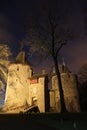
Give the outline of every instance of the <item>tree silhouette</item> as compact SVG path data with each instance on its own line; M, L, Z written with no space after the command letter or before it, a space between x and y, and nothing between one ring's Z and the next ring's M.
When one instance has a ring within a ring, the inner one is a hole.
M47 57L49 54L53 58L54 68L55 66L55 71L57 76L59 89L60 94L61 112L67 112L65 104L63 91L62 87L61 78L58 65L59 59L59 54L64 45L66 45L68 40L70 40L72 36L72 34L68 27L63 24L65 23L61 20L60 15L62 14L58 14L58 1L55 0L56 3L54 5L54 2L50 4L51 1L48 2L47 7L45 6L43 13L42 14L44 15L40 15L39 19L36 21L31 22L33 23L32 26L30 25L28 32L26 36L21 42L21 44L24 44L29 46L30 48L30 53L35 53L41 55L41 56L44 55ZM63 15L64 17L65 19L65 15Z
M80 84L82 84L82 83L87 81L87 63L84 64L79 68L78 73L78 79Z
M83 64L79 69L78 72L78 76L79 88L80 102L82 110L83 111L87 111L87 63Z

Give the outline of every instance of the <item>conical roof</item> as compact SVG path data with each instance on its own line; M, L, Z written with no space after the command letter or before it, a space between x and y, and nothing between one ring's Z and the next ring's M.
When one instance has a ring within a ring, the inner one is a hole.
M20 51L15 60L15 63L28 64L25 53L24 51Z

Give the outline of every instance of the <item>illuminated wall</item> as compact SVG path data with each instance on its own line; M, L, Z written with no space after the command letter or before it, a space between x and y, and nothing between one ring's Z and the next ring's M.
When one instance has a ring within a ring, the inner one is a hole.
M29 101L30 105L34 105L32 104L36 102L37 106L38 105L40 112L44 112L48 111L48 103L49 105L48 97L49 99L48 90L48 84L47 77L48 76L44 75L39 76L41 75L34 77L33 77L29 79Z
M26 104L26 103L30 103L28 101L30 100L28 100L29 98L29 87L28 87L29 85L28 78L31 77L32 70L31 69L29 65L23 64L10 64L9 68L8 69L8 74L7 85L6 94L5 101L4 110L8 110L18 106L22 106Z
M56 76L55 73L53 74L52 79L52 87L50 91L50 93L48 89L48 77L46 73L44 73L37 75L32 75L32 68L27 63L25 59L25 54L24 52L20 52L16 59L16 62L12 63L8 66L8 74L6 91L5 100L4 104L3 111L8 113L13 110L17 113L18 113L23 110L22 107L22 106L33 105L37 105L40 111L40 112L44 112L49 111L49 107L50 109L50 111L59 112L60 112L61 108L60 107L60 97L59 92L58 81ZM61 74L61 78L64 95L64 98L66 107L69 112L79 112L80 110L78 93L77 86L77 82L76 75L73 74L69 72L67 67L65 66L59 66L59 70ZM50 94L50 99L49 97ZM17 109L14 109L15 108Z
M33 105L37 105L40 111L40 112L44 112L48 111L49 98L48 87L48 81L47 74L36 75L32 75L32 69L28 64L22 63L13 63L9 65L8 70L8 74L7 83L5 99L3 110L4 112L9 113L18 113L24 109L23 106L27 107L27 105L29 106Z
M73 74L66 70L66 72L63 71L63 70L59 73L61 73L62 89L63 87L64 98L66 107L69 112L79 112L80 110L79 99L77 85L77 80L76 75ZM60 112L61 108L60 107L60 97L59 92L58 81L56 76L55 73L52 77L52 89L50 91L50 107L51 111L55 111Z

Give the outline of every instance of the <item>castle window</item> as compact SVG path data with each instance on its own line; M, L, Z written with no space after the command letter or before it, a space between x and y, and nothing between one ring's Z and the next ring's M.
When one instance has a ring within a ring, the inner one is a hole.
M70 78L70 74L68 74L68 78Z
M77 96L75 96L75 99L77 99Z
M36 78L34 79L30 79L30 84L37 84L38 83L38 79Z
M13 75L13 73L11 72L9 72L9 76L12 77Z
M17 67L17 71L19 71L19 67Z
M62 67L63 73L65 69L65 68L64 64Z

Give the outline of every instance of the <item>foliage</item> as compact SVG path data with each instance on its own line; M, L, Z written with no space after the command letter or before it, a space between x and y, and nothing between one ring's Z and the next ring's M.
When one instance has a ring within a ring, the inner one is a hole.
M9 49L8 45L4 44L0 44L0 59L4 59L2 58L7 59L8 59L8 58L11 54L10 47Z
M6 83L7 79L7 66L9 62L9 56L11 55L11 51L9 47L7 46L9 45L4 44L0 44L0 81L1 79L0 84L0 88L2 88L2 84Z
M24 38L22 42L21 40L21 44L22 44L26 45L30 47L29 50L30 48L30 55L32 55L34 53L38 53L38 51L40 55L41 54L46 51L48 51L48 47L47 49L45 45L46 44L46 40L45 43L43 39L42 41L41 35L36 31L34 30L36 29L32 30L34 29L30 29L25 38L25 40Z

